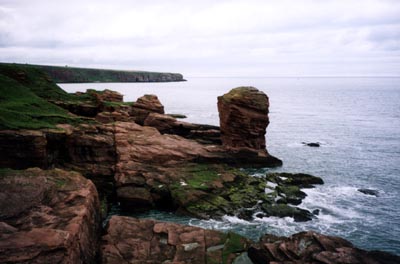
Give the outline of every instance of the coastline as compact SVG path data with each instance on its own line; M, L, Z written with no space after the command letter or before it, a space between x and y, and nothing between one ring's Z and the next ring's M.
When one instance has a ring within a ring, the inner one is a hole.
M91 145L96 147L95 152L97 151L97 153L101 154L98 158L101 158L102 165L104 165L104 162L109 162L110 165L106 166L100 166L96 169L96 163L97 163L101 160L91 160L94 162L92 162L89 167L86 159L86 164L85 162L81 164L86 168L84 169L90 168L92 169L91 173L93 174L92 176L93 181L98 180L94 176L109 175L108 179L112 181L112 176L113 172L107 171L107 167L111 167L115 165L111 165L115 160L115 156L113 155L104 159L104 155L102 154L106 153L107 153L107 149L104 153L104 149L101 145L93 145L94 142L95 143L103 142L107 142L108 138L107 136L110 131L112 130L108 130L107 126L104 127L106 128L95 127L97 126L93 127L88 126L86 131L84 128L74 132L73 130L68 130L72 128L65 127L66 134L71 133L77 135L73 142L78 145L75 145L79 148L80 141L82 140L86 142L85 145L87 147ZM97 112L96 115L98 115L98 113L105 112L110 114L103 114L102 119L103 117L103 123L105 119L107 124L108 121L109 122L121 121L121 118L123 122L129 121L129 115L129 111L126 111L126 107L131 107L126 103L120 102L118 97L117 101L112 104L108 104L102 105L104 111ZM153 119L155 123L153 123L153 127L157 128L159 132L161 128L164 129L166 124L173 127L175 126L180 127L181 123L176 123L176 121L167 118L161 117L164 119L160 119L160 116L154 115L152 116L158 118ZM104 97L102 98L103 94L99 93L99 94L95 93L96 102L101 102L101 100L109 102L113 102L118 95L112 94L114 93L109 93ZM61 136L55 136L53 135L48 138L50 138L54 139L52 146L53 147L46 147L47 149L50 148L54 147L53 148L57 145L58 139L64 140L63 136L61 132ZM150 105L153 111L156 109L156 112L161 110L159 109L161 109L157 102L151 101ZM135 114L140 113L138 116L142 115L143 111L142 110L149 110L145 108L149 106L148 105L144 107L143 106L146 102L142 102L142 107L137 108L137 110L142 109ZM122 182L128 180L126 183L132 184L132 182L138 180L136 177L134 181L134 179L122 179ZM74 108L76 111L76 115L78 113L83 113L79 111L81 111L85 110L85 108L80 109ZM77 164L72 164L75 165L70 167L74 169L79 169L79 165L77 168ZM145 120L140 120L144 117L141 116L140 119L135 121L136 122L145 122ZM133 184L137 184L139 186L143 186L143 182L137 182ZM40 134L37 138L42 138L44 134ZM135 130L142 129L138 127L134 127L136 128L132 128ZM66 140L71 143L71 141L72 140L67 138ZM128 112L128 116L125 115L124 112ZM127 129L128 126L124 126L123 129ZM35 133L34 133L29 136L36 136ZM197 181L196 179L195 184L198 184L198 179ZM151 123L149 119L147 124ZM48 157L42 159L45 159L48 161ZM170 128L169 133L171 133L171 127ZM26 142L28 142L32 139L28 139L28 141ZM85 174L84 170L83 169L83 174ZM151 145L154 142L150 142ZM27 157L28 157L32 155L27 155ZM82 157L76 157L78 159ZM136 189L137 192L140 189ZM128 119L123 120L125 119L123 118L128 118ZM48 166L46 165L40 165L43 166ZM44 157L48 155L44 155L43 157ZM99 137L103 137L104 138L99 138ZM199 184L202 184L201 181ZM204 136L202 139L204 140ZM93 143L89 143L92 141ZM55 142L56 144L54 145L53 145ZM2 160L6 160L8 159L4 159ZM168 121L167 123L164 122ZM130 144L132 143L127 142ZM215 136L215 134L212 135ZM39 159L41 159L40 156ZM100 106L95 106L98 107ZM156 107L153 106L158 106ZM86 108L87 111L87 106ZM162 121L161 123L159 122ZM209 170L208 168L207 171Z

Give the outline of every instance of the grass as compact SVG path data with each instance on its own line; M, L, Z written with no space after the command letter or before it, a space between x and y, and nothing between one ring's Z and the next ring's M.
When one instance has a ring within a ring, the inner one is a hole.
M6 64L0 63L0 74L14 80L25 87L38 96L45 99L50 100L63 100L67 101L80 99L76 96L68 93L61 89L46 73L39 69L31 65L15 64Z
M116 102L108 101L104 101L104 104L105 106L117 108L123 106L130 106L134 105L134 102Z
M18 67L14 65L6 65L0 64L0 129L28 129L55 128L55 124L63 123L76 124L82 121L78 118L74 117L67 111L49 102L48 100L72 100L77 101L82 99L64 91L49 79L47 75L39 70L29 67Z

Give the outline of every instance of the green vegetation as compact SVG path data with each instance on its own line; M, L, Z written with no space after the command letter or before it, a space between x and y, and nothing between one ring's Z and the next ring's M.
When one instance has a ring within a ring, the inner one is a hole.
M223 249L222 256L222 263L230 263L228 258L231 254L240 253L246 251L248 246L246 242L248 241L243 237L237 234L230 232L227 234L227 238Z
M246 102L247 98L251 95L252 101L251 100L252 105L247 107L251 107L262 110L267 111L269 106L268 103L268 98L264 93L260 93L256 88L252 87L237 87L222 96L218 97L219 100L221 100L226 103L231 103L232 101L237 103L241 103ZM257 96L253 96L252 94L257 94Z
M217 195L209 194L208 196L203 198L188 206L187 209L188 211L193 213L200 212L207 212L220 211L218 212L224 211L224 208L228 208L230 206L228 201L226 200L222 197Z
M218 180L219 176L218 172L211 166L203 164L198 164L187 168L185 172L189 174L187 178L187 184L191 187L195 189L209 189L208 185L213 181Z
M8 65L0 64L0 129L29 129L54 128L57 123L64 123L75 124L82 121L78 118L71 116L68 111L61 108L47 101L48 100L70 100L77 101L82 99L67 93L60 88L44 73L32 67L19 67L15 65Z
M0 177L3 177L9 174L16 172L15 170L8 168L0 168Z
M118 107L125 106L131 106L135 103L133 102L118 102L104 101L104 106L109 107L120 108Z
M50 76L38 68L31 65L15 64L8 64L0 63L0 75L7 77L14 80L38 96L45 99L50 100L65 100L63 101L79 100L76 96L68 93L63 90L52 80ZM8 91L13 87L9 87ZM1 84L2 88L5 85Z

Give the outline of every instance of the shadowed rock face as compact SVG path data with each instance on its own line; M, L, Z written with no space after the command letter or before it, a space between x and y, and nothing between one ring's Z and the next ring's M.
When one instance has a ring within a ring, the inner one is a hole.
M100 208L97 191L93 183L75 172L68 172L57 169L47 171L35 168L22 171L2 170L0 180L0 263L95 263L100 227Z
M248 251L248 255L255 264L274 263L278 264L291 263L302 263L306 264L311 263L337 264L341 263L356 264L391 264L400 263L400 257L388 253L377 251L366 251L356 248L348 241L339 237L327 236L310 231L298 233L290 237L279 237L271 235L265 235L261 238L259 243L251 246Z
M268 126L269 122L268 114L269 102L267 95L253 87L239 87L234 89L233 89L228 93L218 97L218 109L220 118L221 138L224 146L228 148L248 148L256 150L265 150L266 146L265 140L266 128Z
M5 168L21 169L35 166L43 168L47 167L48 163L46 147L47 143L45 133L41 131L27 130L21 130L17 131L9 130L0 131L0 167Z
M231 233L226 234L211 230L206 230L201 228L181 225L173 223L167 223L144 219L137 219L129 217L113 216L108 223L107 233L103 236L101 253L102 257L102 263L106 264L135 263L190 263L194 264L215 263L232 263L238 258L250 260L247 257L246 251L250 241L238 235Z

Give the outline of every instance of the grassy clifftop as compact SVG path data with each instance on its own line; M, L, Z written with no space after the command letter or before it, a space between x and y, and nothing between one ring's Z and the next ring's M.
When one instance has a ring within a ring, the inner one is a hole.
M7 65L22 66L40 69L47 73L56 83L73 83L108 82L165 82L184 81L183 76L178 73L165 73L157 72L135 71L124 71L118 70L98 69L82 68L68 67L52 66L38 65L12 64L4 63L0 63L0 67Z
M68 111L57 106L47 100L54 100L71 101L84 99L72 94L69 94L56 85L46 73L41 70L34 67L11 64L0 64L0 129L27 129L52 128L59 123L75 123L80 122L80 119L71 115Z

